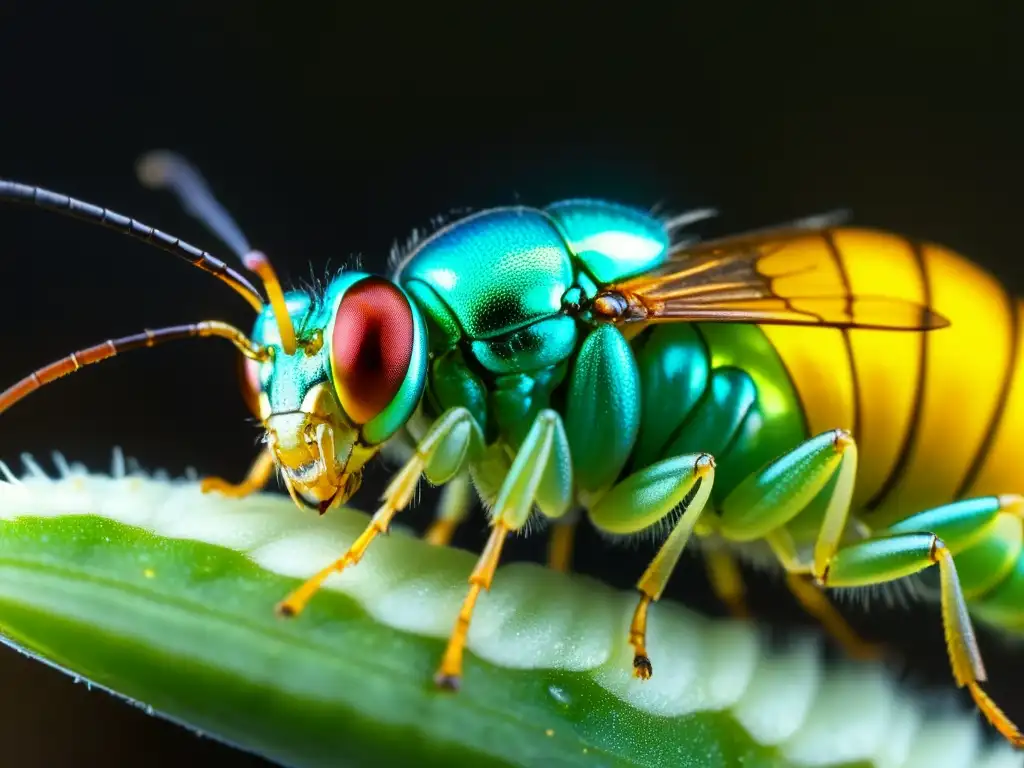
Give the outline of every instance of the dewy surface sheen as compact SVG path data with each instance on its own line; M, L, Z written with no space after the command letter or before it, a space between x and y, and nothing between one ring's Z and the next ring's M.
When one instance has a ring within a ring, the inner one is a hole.
M631 675L631 650L622 631L634 607L634 594L612 590L588 578L562 575L532 564L510 564L480 604L469 637L468 650L495 665L523 669L559 669L590 676L601 687L638 710L665 718L712 710L728 712L759 744L775 746L794 765L823 766L866 760L880 768L1007 768L1024 765L1024 758L1003 744L985 747L977 717L955 710L944 716L925 714L923 701L899 690L893 677L876 665L824 667L814 639L797 642L788 651L769 651L755 628L743 623L708 620L666 600L652 612L649 645L659 662L657 674L647 683ZM27 508L38 518L91 514L147 530L159 537L199 541L240 551L265 570L284 576L307 577L333 558L361 532L367 516L345 508L323 518L299 513L286 498L266 493L235 502L203 494L194 480L172 482L161 474L126 473L124 459L116 452L112 476L94 474L58 459L62 477L52 480L29 458L25 476L17 478L1 464L8 481L0 483L0 519L11 519ZM474 557L468 552L435 548L397 531L369 552L360 565L330 578L325 587L348 594L380 623L395 629L445 639L459 604Z

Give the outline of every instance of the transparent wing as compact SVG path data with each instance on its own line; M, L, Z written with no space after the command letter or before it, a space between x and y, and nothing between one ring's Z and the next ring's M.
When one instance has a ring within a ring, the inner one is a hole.
M728 322L921 331L945 327L950 322L930 307L901 298L885 295L884 273L878 273L877 294L855 293L850 286L843 260L857 257L856 253L840 254L829 230L800 226L789 226L687 245L673 253L663 265L640 276L606 287L593 302L594 313L619 322Z

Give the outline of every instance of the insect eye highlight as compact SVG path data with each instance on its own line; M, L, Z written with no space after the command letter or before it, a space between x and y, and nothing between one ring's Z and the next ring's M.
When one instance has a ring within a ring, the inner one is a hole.
M360 281L348 289L340 302L330 336L330 357L335 388L341 405L347 415L357 424L366 424L385 409L397 395L407 375L413 352L415 328L412 311L404 294L392 283L381 278L371 277Z

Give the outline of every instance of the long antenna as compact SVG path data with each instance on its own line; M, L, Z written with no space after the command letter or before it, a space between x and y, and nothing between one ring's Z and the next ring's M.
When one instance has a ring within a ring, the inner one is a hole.
M10 202L30 205L103 226L160 248L215 276L229 285L247 301L257 312L262 311L264 304L261 294L247 279L207 252L159 230L108 209L38 187L0 179L0 202Z
M151 189L168 189L176 195L184 210L202 223L241 259L252 250L243 232L228 212L214 197L206 181L195 167L184 158L167 150L154 150L140 157L136 164L136 175L144 186Z
M152 347L169 341L199 337L218 337L226 339L236 346L247 358L259 360L266 359L268 351L254 343L235 327L219 321L204 321L196 323L160 328L117 339L113 339L75 352L38 369L0 394L0 412L5 411L31 393L57 379L74 372L87 365L91 365L135 349Z
M143 185L153 189L165 188L175 194L183 208L205 226L235 252L248 269L260 277L266 289L281 339L282 348L286 354L293 354L297 347L296 336L279 281L268 259L262 252L252 249L240 228L226 210L216 199L205 180L196 168L180 155L166 150L155 150L142 156L136 166L137 176Z

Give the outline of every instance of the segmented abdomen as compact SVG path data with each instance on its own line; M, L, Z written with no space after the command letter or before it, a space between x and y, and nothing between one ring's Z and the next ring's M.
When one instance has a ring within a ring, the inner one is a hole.
M714 497L719 499L747 474L807 438L833 428L850 429L859 445L859 466L852 514L876 530L927 509L967 497L1024 492L1024 310L985 270L944 248L874 231L844 229L824 235L810 234L778 246L792 251L794 264L805 260L807 249L824 250L830 258L811 262L831 264L854 295L899 297L931 308L950 320L950 326L929 332L712 324L658 326L642 333L634 342L644 386L644 413L633 468L678 452L709 451L719 460ZM955 557L967 597L981 617L1007 627L1024 626L1024 531L1019 517L1005 513L975 544ZM796 535L813 536L815 521L800 520L811 524ZM648 396L661 398L660 406L650 403Z
M827 236L811 236L786 247L827 249L854 294L895 296L926 305L945 316L952 325L925 333L762 326L763 331L779 353L793 381L812 435L838 426L852 431L861 450L855 504L873 527L885 525L921 510L964 497L1024 490L1024 478L1014 467L1024 449L1024 377L1020 306L989 273L944 248L871 231L840 230Z
M797 248L826 248L853 294L897 296L928 306L949 319L951 326L925 333L866 330L805 329L765 325L761 328L779 353L791 377L812 435L838 426L852 430L861 451L853 511L876 530L918 512L962 498L1024 492L1024 336L1022 304L983 269L947 249L869 230L840 230L825 236L811 236L792 245ZM1024 619L1024 561L1020 558L1022 539L1021 520L1004 514L977 544L955 558L968 596L990 619L996 604L1011 602L1020 607L997 619L1001 624Z

